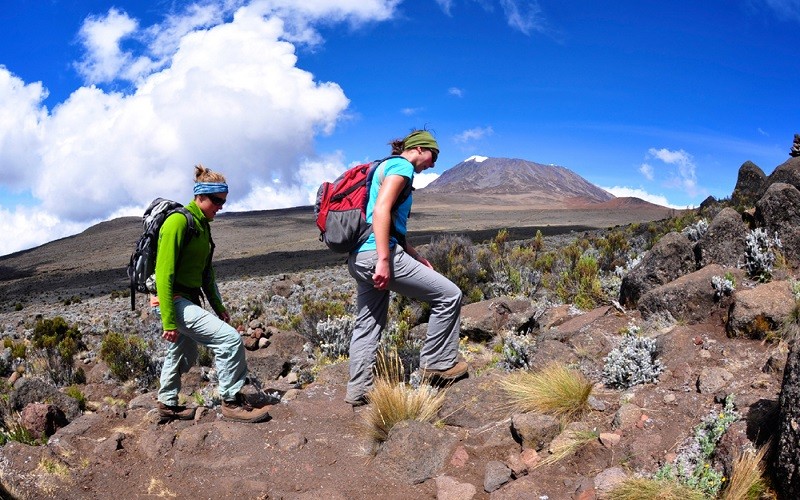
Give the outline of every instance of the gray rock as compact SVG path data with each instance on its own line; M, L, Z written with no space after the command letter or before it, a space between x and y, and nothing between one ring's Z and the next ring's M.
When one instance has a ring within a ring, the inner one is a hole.
M522 442L523 448L531 448L537 451L544 449L560 431L560 424L558 420L552 416L534 413L526 413L522 414L517 414L512 417L512 431Z
M487 463L484 479L484 490L489 493L490 493L498 489L512 479L512 471L503 462L497 461L491 461Z
M453 449L458 441L457 437L426 422L410 421L401 421L390 430L388 438L378 452L374 462L377 469L383 469L394 475L403 481L413 484L421 483L435 476L445 464Z
M437 500L471 500L477 494L477 488L473 485L469 483L462 483L449 476L440 476L435 479L436 485L436 496Z
M777 447L779 451L775 465L777 486L782 498L800 498L800 342L795 342L789 351L779 401L780 408L779 412L778 439Z
M736 267L739 261L743 257L746 247L746 239L748 232L748 228L744 222L741 215L734 209L727 207L722 210L711 222L706 233L697 243L695 249L697 254L697 260L702 268L713 263L729 267Z
M779 331L793 308L795 303L789 284L785 281L774 281L769 283L761 284L754 288L738 291L734 294L733 303L730 309L726 326L726 332L731 337L743 337L755 339L762 339L772 332Z
M739 170L736 184L731 197L731 201L738 206L752 206L758 199L766 188L767 177L763 170L751 161L747 161L741 165Z
M733 375L726 369L718 367L704 367L698 377L697 384L697 391L704 394L712 394L724 388L733 377Z
M782 243L782 252L789 262L797 263L800 259L800 193L796 185L800 185L800 181L792 180L795 185L779 182L770 185L756 205L755 218L759 226L764 227L770 237L777 233ZM796 158L793 170L800 169L800 158Z
M670 282L679 277L689 273L696 269L694 253L692 245L686 236L676 232L672 232L661 238L656 244L643 258L640 263L629 272L622 280L619 302L626 307L631 307L636 305L643 294L659 286Z

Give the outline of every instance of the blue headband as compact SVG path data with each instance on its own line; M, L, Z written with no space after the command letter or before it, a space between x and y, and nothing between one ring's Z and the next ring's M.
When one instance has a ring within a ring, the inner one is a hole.
M223 182L196 182L194 185L194 194L197 195L203 194L228 193L228 185Z

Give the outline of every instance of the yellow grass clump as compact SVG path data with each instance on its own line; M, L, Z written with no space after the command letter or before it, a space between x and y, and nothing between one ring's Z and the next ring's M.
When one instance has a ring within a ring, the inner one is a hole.
M392 351L388 352L379 352L374 385L367 395L367 399L370 404L365 410L364 415L368 432L374 442L380 443L386 440L390 431L396 423L406 420L413 420L425 422L431 422L436 419L445 397L444 391L440 391L424 383L415 389L404 382L403 369L402 364L396 352Z
M731 477L726 487L721 496L722 500L756 500L762 497L762 494L767 493L767 486L764 476L764 471L765 467L763 459L769 447L769 443L756 450L746 450L737 455L733 463L733 469Z
M501 386L506 392L514 409L521 412L538 412L568 419L576 418L588 410L588 398L592 392L593 384L580 372L565 365L555 363L549 365L537 372L519 372L513 373L501 380Z
M632 478L624 481L610 491L607 497L610 500L704 500L707 498L699 491L674 481L639 478Z

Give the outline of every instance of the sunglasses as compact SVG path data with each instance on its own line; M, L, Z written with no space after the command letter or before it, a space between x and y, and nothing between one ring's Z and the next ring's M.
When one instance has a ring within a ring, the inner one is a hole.
M213 204L219 207L221 207L225 204L226 200L226 199L216 196L214 195L208 194L206 195Z
M436 162L438 157L438 151L434 149L428 148L428 151L430 151L432 156L432 164Z

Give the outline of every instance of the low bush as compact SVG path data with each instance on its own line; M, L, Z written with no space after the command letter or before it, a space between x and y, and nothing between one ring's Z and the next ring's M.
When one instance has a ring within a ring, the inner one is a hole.
M121 381L135 380L140 387L150 387L157 377L157 370L150 355L150 346L143 340L135 335L125 335L115 332L108 332L101 343L100 358L105 361L114 377Z
M657 359L656 339L638 336L638 329L633 330L626 332L620 345L609 353L604 360L603 381L609 387L624 389L640 384L655 382L664 368L662 362Z
M44 354L47 372L53 382L57 385L65 385L72 382L73 366L73 360L74 356L82 346L81 334L76 326L69 326L61 315L51 319L41 319L36 322L31 340L34 348L41 350Z

